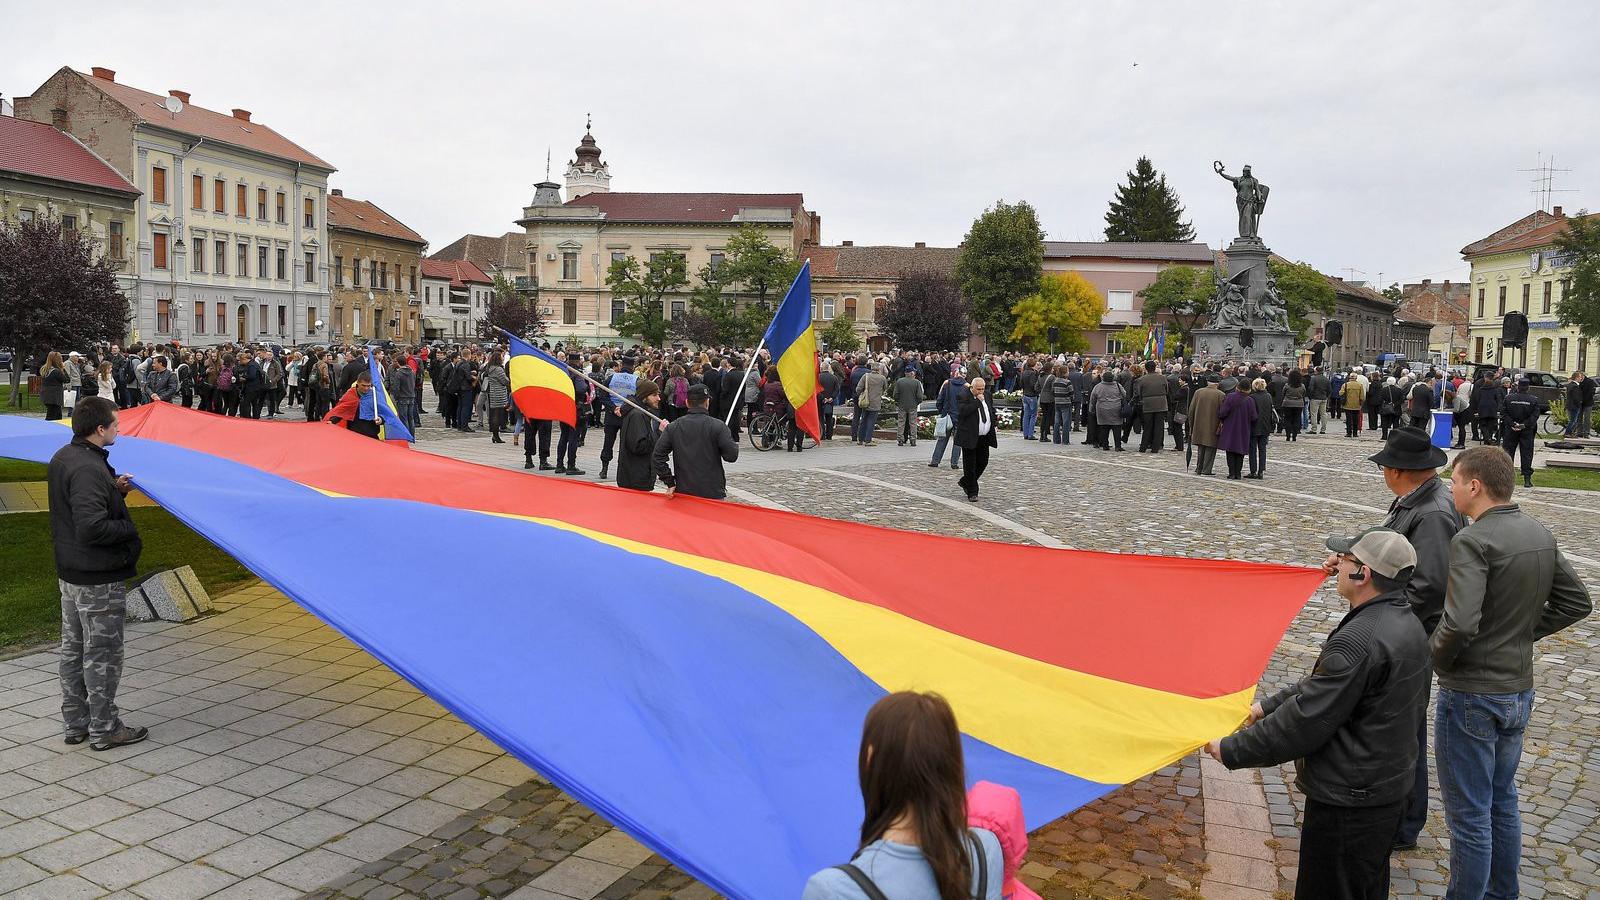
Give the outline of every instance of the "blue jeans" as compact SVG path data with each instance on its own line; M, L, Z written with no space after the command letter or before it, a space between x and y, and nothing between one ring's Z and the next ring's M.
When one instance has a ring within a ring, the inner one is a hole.
M1058 444L1070 444L1070 435L1072 428L1072 408L1071 404L1058 403L1054 405L1055 428L1053 443Z
M858 440L865 442L874 440L874 432L879 414L878 410L860 409L858 415L861 421Z
M939 464L948 443L951 451L950 464L953 469L960 466L961 448L953 442L954 430L955 430L953 423L945 435L937 438L931 462L935 466Z
M1025 396L1021 399L1023 404L1022 421L1022 432L1025 439L1032 440L1034 435L1035 420L1037 416L1039 403L1038 398Z
M1480 898L1517 898L1521 831L1515 778L1533 702L1533 690L1510 694L1475 694L1450 690L1440 686L1435 703L1435 753L1446 822L1451 835L1450 878L1446 900L1476 900Z

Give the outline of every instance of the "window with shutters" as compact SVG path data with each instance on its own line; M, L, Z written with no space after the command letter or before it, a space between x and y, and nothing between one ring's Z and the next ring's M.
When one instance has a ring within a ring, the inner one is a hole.
M167 203L167 170L159 166L153 166L151 174L151 198L152 202L163 204Z
M153 238L153 265L154 269L166 270L168 266L168 235L164 233L154 233Z
M216 240L214 243L214 258L215 274L220 275L226 275L227 250L228 245L226 240Z
M844 300L844 315L853 320L857 318L857 299L854 297L846 297Z
M125 259L124 224L120 221L113 221L108 224L108 234L109 252L112 258L118 260Z
M248 193L247 186L239 183L236 187L236 208L235 215L240 218L248 218L248 203L247 199Z
M156 302L156 332L164 334L169 333L171 328L170 315L170 301L167 299L158 299Z
M266 303L259 305L259 333L263 334L267 333L268 329L269 306Z
M578 280L578 253L569 251L562 254L562 280Z
M263 222L267 220L267 211L268 207L267 202L267 190L264 188L257 188L257 219Z
M287 250L284 248L277 248L276 257L276 275L278 280L288 280L287 261Z
M214 186L213 211L226 214L226 182L219 178L214 181Z
M247 277L249 273L248 260L248 244L245 242L239 242L237 246L235 275L239 277Z
M315 228L315 199L307 196L304 200L304 207L303 211L304 219L304 228Z
M204 206L204 181L203 176L199 174L192 175L191 186L191 208L197 210L203 210Z
M197 273L205 273L206 241L201 238L196 238L190 243L194 250L191 254L191 271Z
M257 246L257 266L256 273L258 278L264 279L269 277L268 266L268 248L264 246Z
M195 305L194 334L206 334L206 304L198 301Z
M315 251L306 251L304 255L305 272L304 273L304 280L306 284L317 284L316 272Z
M286 224L286 194L280 191L276 193L276 222L280 224Z
M563 301L563 307L562 320L564 325L575 325L577 322L577 302L576 298L565 298Z
M225 302L217 302L215 306L215 312L216 330L217 334L222 335L228 330L227 317L228 304Z

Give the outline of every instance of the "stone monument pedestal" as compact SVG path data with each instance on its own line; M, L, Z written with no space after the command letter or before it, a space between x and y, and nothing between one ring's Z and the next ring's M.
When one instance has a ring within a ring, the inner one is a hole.
M1199 328L1192 332L1196 356L1202 360L1215 361L1234 359L1247 363L1254 362L1272 363L1276 365L1293 365L1296 359L1297 348L1292 334L1288 331L1253 329L1253 346L1247 349L1241 346L1238 328L1217 329Z

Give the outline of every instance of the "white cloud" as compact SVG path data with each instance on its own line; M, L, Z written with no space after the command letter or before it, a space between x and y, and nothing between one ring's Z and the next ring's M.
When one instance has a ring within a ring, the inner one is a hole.
M510 230L553 148L556 181L590 111L617 190L804 191L829 241L954 244L983 206L999 198L1033 201L1053 238L1096 239L1111 191L1139 154L1148 154L1180 193L1201 237L1214 245L1232 236L1232 195L1210 171L1211 159L1250 164L1273 191L1261 231L1272 248L1335 273L1352 266L1374 279L1463 276L1458 248L1533 209L1527 174L1541 150L1574 171L1557 185L1591 189L1554 198L1570 209L1592 204L1600 168L1600 129L1594 85L1600 84L1600 5L1579 0L1520 7L1445 2L1310 4L813 3L327 4L283 0L268 7L139 4L27 5L7 12L8 52L0 62L0 91L25 95L61 65L113 67L122 81L154 91L188 89L198 104L223 111L237 105L340 167L334 183L391 211L440 246L463 233Z

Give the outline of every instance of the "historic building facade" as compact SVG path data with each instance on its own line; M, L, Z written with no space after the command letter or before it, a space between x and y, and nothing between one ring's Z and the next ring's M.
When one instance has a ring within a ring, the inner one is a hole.
M88 146L141 192L123 238L129 261L124 275L133 312L129 338L205 345L231 341L294 343L327 338L313 331L314 324L329 314L326 188L333 166L237 109L226 115L193 104L187 91L171 90L166 97L118 83L113 71L96 66L89 75L63 67L31 95L16 99L17 117L54 125Z
M477 323L484 318L493 292L493 278L469 260L443 260L428 258L421 261L422 301L421 307L423 339L456 342L477 338Z
M412 345L422 339L420 265L427 243L420 235L369 201L345 197L340 189L333 189L328 198L328 220L332 257L332 314L327 323L331 338L337 342L360 342L368 340L389 339Z
M1471 265L1469 308L1471 361L1496 363L1566 374L1578 369L1588 372L1596 342L1584 338L1575 327L1561 327L1555 312L1567 288L1566 277L1572 261L1555 250L1555 239L1566 229L1567 219L1561 206L1557 206L1549 213L1539 210L1461 249L1461 255ZM1499 348L1504 315L1513 310L1522 312L1529 319L1528 345L1520 350Z
M1430 278L1418 283L1402 285L1402 299L1397 315L1401 320L1428 323L1430 328L1426 349L1430 358L1450 362L1463 361L1469 357L1468 306L1471 292L1470 284L1448 281L1434 283Z
M1324 275L1335 292L1335 312L1329 316L1318 314L1313 317L1312 335L1320 335L1328 319L1338 320L1344 326L1341 344L1327 346L1324 359L1329 366L1346 367L1356 364L1376 364L1379 356L1393 352L1394 332L1398 303L1367 286Z
M97 257L109 258L119 271L119 284L124 290L138 190L123 176L74 137L47 124L0 115L0 224L52 219L64 229L83 233L92 239Z
M1104 297L1107 309L1097 329L1086 332L1089 355L1136 353L1143 348L1118 346L1111 335L1129 326L1141 324L1143 313L1141 291L1155 281L1162 270L1174 265L1209 268L1214 264L1213 252L1206 244L1194 242L1061 242L1045 241L1043 271L1047 274L1076 272L1092 284ZM1158 316L1157 322L1167 321L1170 316ZM982 338L974 338L975 344L982 344Z
M806 242L818 240L821 218L805 209L802 194L611 192L611 175L591 134L586 133L566 171L567 200L563 203L560 184L542 181L517 224L525 230L522 251L529 260L526 274L538 296L551 342L604 343L622 339L614 326L623 313L625 299L615 296L605 281L612 262L630 257L643 261L655 253L676 252L685 256L691 283L702 267L721 263L728 240L743 227L754 224L776 245L798 253ZM668 317L688 309L688 289L666 299Z
M958 249L933 247L919 241L913 246L857 246L848 241L834 246L805 245L798 256L811 262L812 317L817 331L825 329L838 317L853 319L855 330L865 346L875 351L887 350L891 343L889 337L878 332L878 320L897 289L902 275L915 272L953 276Z

